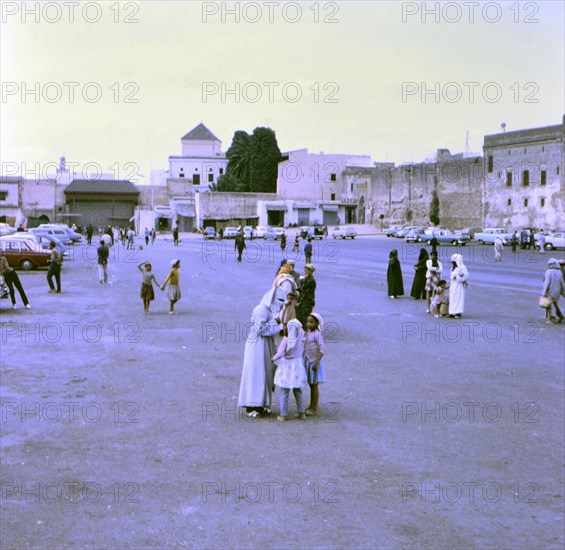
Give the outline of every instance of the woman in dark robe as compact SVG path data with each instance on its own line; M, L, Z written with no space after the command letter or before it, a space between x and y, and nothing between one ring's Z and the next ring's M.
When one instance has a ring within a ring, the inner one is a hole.
M411 291L411 296L416 299L426 299L426 274L427 270L426 263L429 258L428 252L425 248L421 248L417 264L414 265L415 274Z
M390 252L389 259L389 264L387 274L388 296L393 299L398 297L404 295L404 291L403 284L401 266L398 257L398 251L394 249Z

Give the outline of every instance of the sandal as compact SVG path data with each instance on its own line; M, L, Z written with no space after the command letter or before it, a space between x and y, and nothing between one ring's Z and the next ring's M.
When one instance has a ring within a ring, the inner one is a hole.
M318 412L310 409L306 409L305 414L307 416L314 416L318 414Z
M277 420L281 422L283 422L287 420L288 419L284 416L279 416L281 415L277 416Z
M260 416L260 414L256 411L250 411L252 412L247 412L245 413L247 417L256 418Z

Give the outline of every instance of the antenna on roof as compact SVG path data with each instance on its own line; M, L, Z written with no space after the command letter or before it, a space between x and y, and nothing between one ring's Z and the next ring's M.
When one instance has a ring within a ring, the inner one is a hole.
M467 129L466 134L465 156L472 156L472 153L469 142L469 132Z

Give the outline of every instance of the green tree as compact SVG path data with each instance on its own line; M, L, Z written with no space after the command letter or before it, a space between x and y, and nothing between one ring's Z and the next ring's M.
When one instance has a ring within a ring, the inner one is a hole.
M226 173L218 178L216 190L227 192L276 192L276 187L278 172L278 163L282 157L277 143L275 132L269 128L258 127L254 130L252 136L241 130L235 131L231 146L226 153L228 161Z
M440 210L440 206L439 197L437 191L437 187L433 191L430 205L429 216L430 222L434 225L439 225L440 221L440 216L439 218Z
M255 192L260 192L275 193L277 188L278 164L281 159L281 153L277 143L275 132L271 128L259 127L253 131L250 144L250 191Z

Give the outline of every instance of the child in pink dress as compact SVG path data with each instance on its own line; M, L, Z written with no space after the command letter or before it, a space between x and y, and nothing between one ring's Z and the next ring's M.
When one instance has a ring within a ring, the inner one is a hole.
M287 334L281 342L276 353L272 359L277 365L274 381L276 385L280 387L280 414L276 419L280 421L286 421L288 414L288 400L290 389L292 389L296 401L298 412L298 418L302 420L306 418L302 396L302 387L306 385L307 381L306 372L303 360L303 342L304 332L301 324L296 318L288 321L286 328Z

